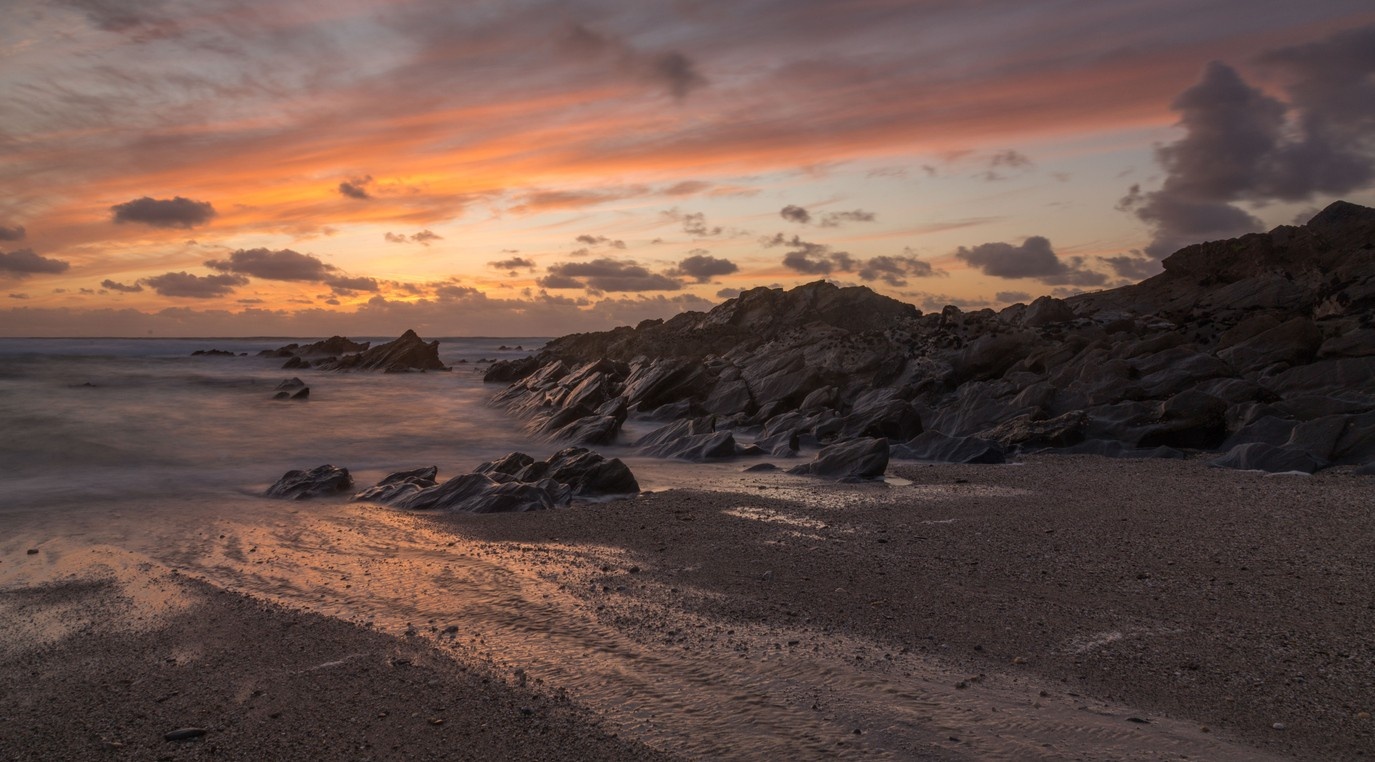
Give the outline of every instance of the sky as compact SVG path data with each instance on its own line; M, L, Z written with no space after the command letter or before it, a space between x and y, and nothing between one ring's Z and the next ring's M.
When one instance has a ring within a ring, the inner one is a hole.
M559 336L706 309L752 286L789 287L820 279L867 287L930 311L950 303L970 310L1125 285L1161 272L1160 261L1183 245L1299 223L1336 198L1375 206L1375 6L1367 0L781 0L558 0L7 0L0 8L0 336L234 336L393 335L412 327L424 336Z

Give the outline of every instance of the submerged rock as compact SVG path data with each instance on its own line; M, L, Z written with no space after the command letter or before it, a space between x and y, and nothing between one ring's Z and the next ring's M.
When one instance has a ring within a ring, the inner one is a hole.
M315 497L334 495L349 490L353 485L353 480L348 470L330 465L322 465L310 470L295 470L289 471L266 491L266 496L271 498L299 500Z

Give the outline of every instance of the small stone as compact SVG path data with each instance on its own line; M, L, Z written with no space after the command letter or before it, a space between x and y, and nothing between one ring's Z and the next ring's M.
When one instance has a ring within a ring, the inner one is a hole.
M27 555L35 555L39 553L39 549L35 548L31 548L27 550Z
M1281 722L1276 722L1271 725L1274 730L1281 731L1285 730L1287 726Z
M1138 717L1128 717L1126 721L1139 724L1150 724L1150 721L1146 719Z
M1017 656L1012 659L1012 664L1017 665L1023 665L1027 663L1027 659L1021 656Z
M444 719L440 718L431 718L428 723L433 726L440 726L444 724Z
M1361 711L1355 715L1356 719L1363 720L1368 720L1371 718L1371 714L1365 711Z
M207 731L205 729L197 727L185 727L165 733L163 738L167 741L178 741L193 740L201 737L205 735Z

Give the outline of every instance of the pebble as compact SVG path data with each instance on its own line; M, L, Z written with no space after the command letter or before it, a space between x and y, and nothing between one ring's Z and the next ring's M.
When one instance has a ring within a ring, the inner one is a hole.
M39 553L39 549L35 548L31 548L27 550L27 555L35 555Z
M1273 723L1271 727L1275 730L1281 731L1286 729L1286 725L1281 722Z
M168 732L164 734L164 740L169 741L181 741L197 739L205 735L207 731L205 729L197 727L184 727Z

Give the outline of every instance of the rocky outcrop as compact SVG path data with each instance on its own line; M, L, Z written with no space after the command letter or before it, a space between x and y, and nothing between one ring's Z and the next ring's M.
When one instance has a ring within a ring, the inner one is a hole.
M313 469L288 471L264 493L270 498L298 500L339 494L352 488L353 480L348 470L330 465L322 465Z
M618 442L625 418L674 422L712 417L710 431L661 427L658 442L638 446L643 454L700 459L729 457L729 450L783 455L857 441L892 440L894 456L933 460L995 459L1037 449L1125 457L1171 457L1186 451L1232 451L1240 444L1259 443L1312 456L1315 466L1364 464L1375 458L1375 341L1375 210L1337 202L1301 226L1186 247L1165 260L1163 273L1137 285L1061 299L1046 297L999 311L947 309L929 315L861 287L841 288L821 281L791 290L752 289L708 312L555 340L535 357L493 365L488 378L511 385L495 399L544 435L570 441Z
M574 499L638 493L639 486L630 470L618 459L607 459L597 453L581 448L567 448L540 462L523 453L512 453L498 460L482 464L472 472L456 476L442 483L436 482L437 468L431 467L390 474L375 485L356 494L353 499L417 510L446 510L476 513L516 512L548 509L569 504Z
M395 340L372 348L370 342L355 342L339 335L307 345L291 344L258 353L262 357L286 358L283 369L371 370L391 373L434 370L449 370L438 358L439 341L425 342L412 330L408 330Z
M435 370L448 371L448 367L442 364L438 356L439 341L425 342L412 330L408 330L395 340L354 354L349 354L318 366L326 370L370 370L388 373Z

